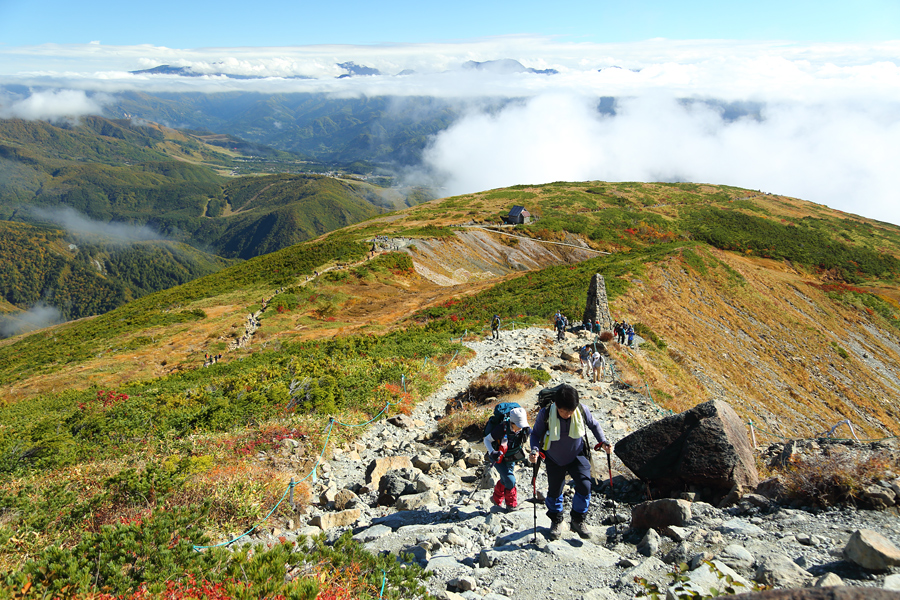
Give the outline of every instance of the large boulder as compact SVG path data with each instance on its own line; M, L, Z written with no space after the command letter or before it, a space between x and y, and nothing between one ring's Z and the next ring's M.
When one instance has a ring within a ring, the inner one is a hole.
M678 499L662 499L640 503L632 508L632 528L639 529L661 528L667 526L684 526L692 517L690 502Z
M868 529L854 531L843 550L844 557L850 561L866 569L877 571L884 571L890 569L890 567L900 565L900 550L889 540L879 533Z
M696 406L689 410L653 423L625 437L615 445L615 452L625 465L640 478L665 491L683 490L685 486L694 485L726 492L736 486L755 488L759 481L754 458L744 423L727 403L714 400Z
M416 493L416 488L413 480L415 476L411 469L400 469L390 471L381 477L378 489L378 497L377 504L387 506L395 504L399 497L405 495L410 495Z
M317 526L326 531L335 527L344 527L352 525L360 519L361 515L360 509L355 508L333 513L325 513L313 517L309 523L312 526Z

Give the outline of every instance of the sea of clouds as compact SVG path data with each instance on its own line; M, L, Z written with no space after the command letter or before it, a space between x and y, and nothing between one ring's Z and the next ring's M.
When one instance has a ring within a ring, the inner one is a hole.
M447 44L270 48L171 49L148 46L109 47L97 45L0 48L0 83L33 92L0 98L0 117L55 120L100 113L118 92L219 92L252 90L264 93L324 92L339 97L370 96L434 96L460 103L464 115L448 129L432 137L418 172L450 195L510 185L565 180L691 181L728 184L798 197L881 220L900 223L900 206L891 168L900 161L900 41L875 44L803 44L783 42L675 41L659 40L622 44L560 43L548 38L506 37ZM556 75L463 69L463 62L512 58L533 69L556 69ZM190 68L204 77L185 77L129 73L163 64ZM348 71L338 65L351 61L381 71L381 76L337 78ZM728 102L759 107L745 116L727 117L721 107ZM597 111L600 97L615 97L615 113ZM500 111L485 98L513 98ZM214 74L254 75L265 79L239 80Z

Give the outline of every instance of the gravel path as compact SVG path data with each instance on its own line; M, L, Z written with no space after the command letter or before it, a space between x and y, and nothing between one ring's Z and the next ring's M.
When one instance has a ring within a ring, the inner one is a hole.
M900 520L896 512L847 509L824 511L791 509L773 504L744 502L723 510L698 501L691 504L691 519L662 538L653 531L632 531L614 521L630 518L631 505L621 501L623 497L639 502L643 486L614 458L614 480L619 501L613 502L606 493L609 477L602 453L594 453L597 484L586 521L594 536L586 541L567 531L559 541L548 542L544 535L551 525L543 508L523 501L532 497L530 466L516 468L518 494L524 508L510 513L490 503L490 489L475 490L482 478L482 445L455 441L436 442L433 435L447 403L485 371L514 367L542 368L551 374L550 386L565 382L578 388L582 403L591 408L612 443L664 415L650 400L608 377L606 382L591 384L577 374L578 363L563 359L588 338L572 337L560 344L549 329L532 328L502 333L500 339L465 343L477 353L467 363L450 371L442 388L415 408L410 418L383 420L369 427L352 449L347 447L330 461L319 482L320 504L308 513L309 525L286 532L288 538L322 531L311 525L333 515L351 515L350 524L325 528L331 540L349 528L370 552L408 553L431 574L425 583L431 593L448 600L627 599L641 590L634 577L665 583L674 561L699 565L708 558L746 582L777 571L779 587L803 587L827 575L852 586L900 586L899 567L872 573L842 559L842 552L853 531L871 528L900 546ZM409 468L395 467L380 480L390 479L397 490L397 503L385 503L375 483L367 484L367 467L383 459L409 461ZM536 401L538 387L516 399L529 410ZM543 468L536 484L539 491L547 489ZM567 511L573 492L569 486L565 493ZM702 565L691 577L699 580Z

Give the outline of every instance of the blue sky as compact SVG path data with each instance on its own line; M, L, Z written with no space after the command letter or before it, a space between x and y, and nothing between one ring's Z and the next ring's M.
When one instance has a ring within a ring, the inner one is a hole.
M333 44L425 43L517 34L560 36L563 41L600 43L637 41L660 37L671 39L790 40L804 42L867 42L900 38L900 3L896 0L765 0L729 2L718 0L635 0L566 2L552 5L544 1L488 2L469 0L449 2L427 2L403 0L354 0L337 3L292 1L251 3L232 0L157 0L148 3L104 0L0 0L0 45L11 46L100 42L105 45L147 44L177 48Z

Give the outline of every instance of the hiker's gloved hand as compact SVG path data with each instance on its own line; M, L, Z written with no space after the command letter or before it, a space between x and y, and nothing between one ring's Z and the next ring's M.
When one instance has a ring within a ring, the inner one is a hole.
M489 457L490 461L494 463L498 463L502 456L501 452L497 450L495 450L489 453Z

